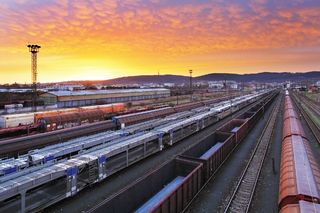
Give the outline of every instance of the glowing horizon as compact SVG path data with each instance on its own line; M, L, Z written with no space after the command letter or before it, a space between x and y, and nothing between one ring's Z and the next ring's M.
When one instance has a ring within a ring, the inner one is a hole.
M38 82L52 82L74 80L102 80L125 76L167 74L188 75L188 69L194 69L194 76L212 73L235 73L239 74L265 72L306 72L320 69L320 2L315 0L286 0L282 1L266 0L237 0L231 1L211 0L161 0L110 0L106 1L98 0L72 2L67 0L2 0L0 6L0 83L31 83L30 56L26 45L32 42L42 46L38 55Z

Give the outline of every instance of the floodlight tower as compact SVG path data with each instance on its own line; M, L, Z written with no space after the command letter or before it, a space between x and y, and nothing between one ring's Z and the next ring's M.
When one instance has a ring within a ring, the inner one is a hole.
M37 101L37 53L38 53L41 46L33 44L30 44L26 46L29 48L29 52L31 52L31 66L32 78L33 96L33 110L36 111L37 111L36 103Z

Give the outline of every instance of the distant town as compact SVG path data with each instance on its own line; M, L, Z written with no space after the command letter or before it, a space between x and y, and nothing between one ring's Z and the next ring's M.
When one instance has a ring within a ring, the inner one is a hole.
M204 93L240 91L245 92L268 88L284 87L297 89L298 90L312 92L318 92L320 87L320 73L315 72L311 72L306 74L302 73L298 73L298 78L294 75L270 73L251 75L251 79L247 77L246 81L239 81L239 75L227 74L216 74L215 78L219 79L223 78L227 79L234 78L238 80L211 80L207 77L203 80L204 77L198 77L192 78L186 76L174 76L170 75L162 76L138 76L121 78L112 80L100 81L78 81L54 83L37 83L37 109L42 110L67 107L83 106L88 105L103 104L119 102L128 102L146 99L150 99L146 97L122 99L116 99L101 98L94 101L89 101L81 103L62 103L55 99L57 101L48 101L47 94L56 96L69 95L71 96L77 93L86 96L93 93L97 95L109 93L106 91L111 91L121 93L121 90L126 91L130 90L132 91L139 90L142 96L149 89L156 91L160 88L167 89L164 96L179 96L194 94L196 100L200 94ZM4 114L16 112L25 112L32 111L33 91L33 84L21 84L15 83L13 84L6 84L0 85L0 113ZM162 96L153 95L152 98L161 98ZM279 78L280 75L288 75L286 77ZM280 81L285 78L289 78L289 80ZM268 76L269 79L265 79L264 76ZM192 79L192 86L189 84ZM257 79L254 81L249 81L252 79ZM290 80L291 77L296 80ZM117 84L116 82L122 82Z

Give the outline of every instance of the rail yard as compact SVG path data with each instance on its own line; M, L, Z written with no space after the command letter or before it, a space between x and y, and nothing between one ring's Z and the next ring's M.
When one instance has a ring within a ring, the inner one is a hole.
M146 107L141 110L127 110L125 105L121 103L91 107L73 108L66 112L52 112L43 116L33 114L33 126L38 133L17 137L3 138L0 143L0 212L7 212L183 212L320 212L320 191L319 148L310 144L319 139L319 115L320 109L317 103L300 93L282 89L269 89L245 94L233 95L175 105L164 105L156 107ZM301 122L309 124L305 126Z
M63 0L1 0L0 5L0 137L0 213L320 213L320 0L303 0L195 1L91 0L87 1Z

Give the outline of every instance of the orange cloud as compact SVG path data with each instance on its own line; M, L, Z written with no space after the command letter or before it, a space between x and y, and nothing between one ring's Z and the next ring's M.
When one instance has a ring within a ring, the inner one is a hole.
M268 0L249 1L245 3L229 3L225 1L182 3L178 1L155 1L145 2L133 0L118 1L114 0L102 1L95 0L87 1L82 0L72 5L67 0L46 2L40 1L14 1L4 0L0 5L0 56L2 60L0 81L10 81L18 79L23 82L30 79L2 76L3 70L13 70L17 73L28 72L29 66L29 56L25 47L26 43L38 43L43 46L39 54L39 67L45 68L45 74L39 75L41 81L57 80L54 73L69 73L68 78L80 76L77 70L95 69L97 73L105 78L129 74L129 75L152 73L159 68L163 67L163 72L181 73L183 69L193 66L198 66L202 73L214 71L232 72L259 69L261 61L268 62L271 70L280 69L287 70L292 68L289 60L282 60L284 65L274 65L281 62L263 60L271 50L278 50L278 58L291 57L294 62L299 61L307 67L307 62L318 68L316 61L311 62L301 55L301 60L297 60L299 53L289 54L290 49L315 48L314 55L318 55L320 43L320 19L319 15L320 5L316 3L312 6L296 1L284 2L280 1L271 7ZM261 57L252 62L252 56L256 54ZM214 60L217 55L224 55L218 61ZM228 66L237 63L242 65L241 69L237 66ZM250 56L246 60L241 55ZM204 57L203 61L198 56ZM8 55L8 51L13 53Z

